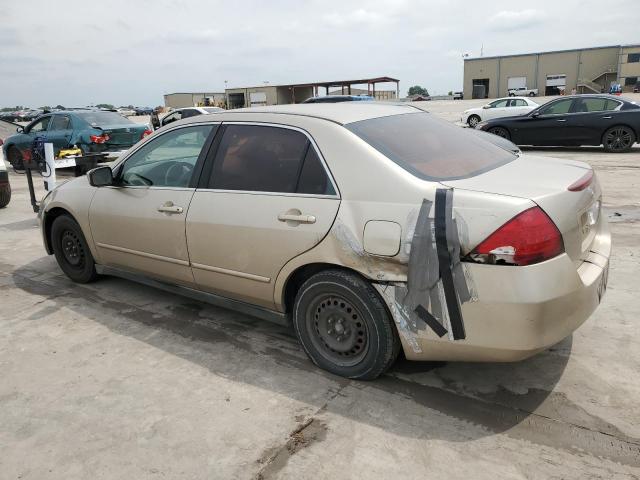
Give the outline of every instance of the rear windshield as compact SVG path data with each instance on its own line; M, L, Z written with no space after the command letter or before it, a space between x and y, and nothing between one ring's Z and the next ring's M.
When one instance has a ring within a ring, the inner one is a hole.
M427 113L410 113L365 120L348 124L344 126L400 166L419 178L436 181L460 179L477 175L501 166L517 158L517 156L497 146L478 135L474 135L464 129L443 120L438 119Z
M114 112L99 111L91 112L74 112L77 116L92 126L112 125L127 124L132 124L133 122L119 114Z

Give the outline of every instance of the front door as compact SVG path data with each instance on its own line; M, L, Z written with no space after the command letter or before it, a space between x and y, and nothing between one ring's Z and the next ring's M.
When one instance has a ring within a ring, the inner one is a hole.
M195 125L174 129L157 136L133 153L115 171L115 186L99 188L92 201L89 213L92 236L102 264L140 272L156 277L187 285L193 285L185 234L185 219L195 188L194 180L199 167L198 158L202 162L206 153L203 148L209 136L213 135L214 125Z
M48 126L47 133L46 132L47 141L53 144L56 157L62 148L63 149L68 148L72 136L73 130L71 116L64 114L55 114Z
M322 240L329 230L336 216L340 202L338 192L314 144L306 134L294 128L245 124L229 124L224 126L210 174L203 181L193 197L187 219L187 241L195 280L199 288L225 296L258 304L268 308L274 308L274 283L279 272L290 259L312 248Z
M553 101L532 112L529 116L517 119L512 140L519 145L553 146L562 145L569 143L572 135L569 129L571 115L569 114L573 102L573 98L567 98Z

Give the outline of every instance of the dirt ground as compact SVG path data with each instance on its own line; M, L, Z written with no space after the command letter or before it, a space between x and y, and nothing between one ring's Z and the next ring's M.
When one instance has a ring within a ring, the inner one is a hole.
M390 373L374 382L349 381L320 371L309 362L289 330L256 319L115 278L105 278L91 285L75 285L62 275L53 258L45 255L34 213L30 209L24 176L10 174L14 197L0 215L0 479L170 478L209 479L425 478L522 479L631 479L640 477L640 194L640 145L632 153L615 155L596 149L535 149L535 154L583 160L593 165L604 188L604 209L610 220L614 244L608 290L599 309L578 331L554 347L526 361L511 364L415 363L400 360ZM430 102L429 110L451 120L478 101Z

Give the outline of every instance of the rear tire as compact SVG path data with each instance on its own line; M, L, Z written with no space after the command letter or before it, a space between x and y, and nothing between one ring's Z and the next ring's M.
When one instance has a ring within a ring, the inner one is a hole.
M349 378L364 380L375 379L386 371L394 362L400 349L400 343L395 325L378 293L368 282L354 274L338 270L329 270L314 275L303 284L296 295L293 311L293 323L296 334L305 351L314 364L334 374Z
M51 231L51 237L53 249L56 259L60 267L67 276L76 283L88 283L93 281L98 277L95 267L95 263L93 257L80 227L74 219L67 215L61 215L54 220Z
M506 139L509 140L511 139L509 131L503 127L493 127L488 130L488 132L494 134L498 136Z
M535 96L535 92L530 92L529 95L530 97L534 97Z
M510 98L511 97L515 97L515 94L513 93L509 93Z
M602 138L602 143L604 147L605 151L613 153L622 153L630 151L637 139L635 133L631 128L623 125L617 125L619 126L614 126L606 130Z
M472 115L470 115L467 121L469 127L474 128L477 126L477 125L481 120L479 116L474 114Z

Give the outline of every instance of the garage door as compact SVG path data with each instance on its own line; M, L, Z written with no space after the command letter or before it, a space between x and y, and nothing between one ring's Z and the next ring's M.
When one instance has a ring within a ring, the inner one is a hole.
M507 88L509 90L522 88L526 88L527 84L527 78L525 77L508 77Z
M566 74L557 74L553 75L547 75L546 80L546 84L545 95L556 95L564 93L566 86Z

